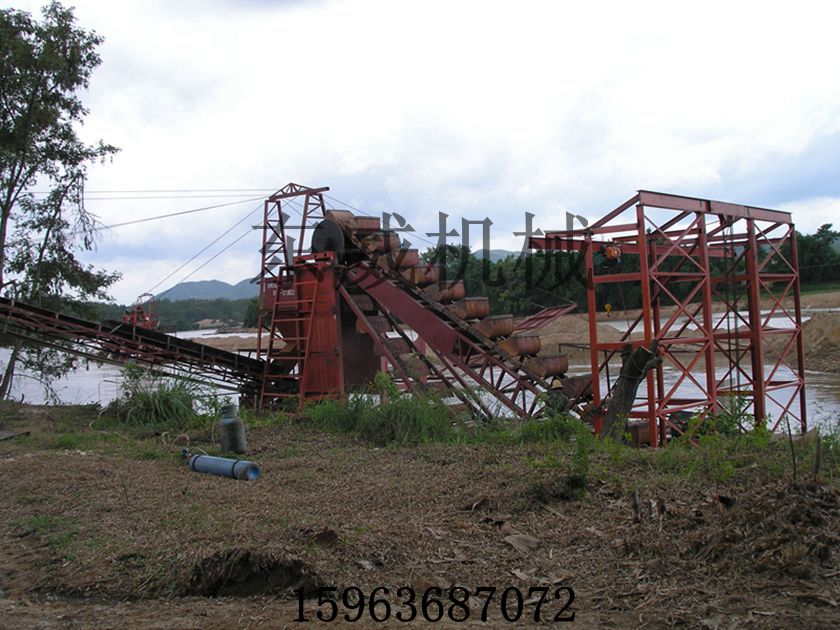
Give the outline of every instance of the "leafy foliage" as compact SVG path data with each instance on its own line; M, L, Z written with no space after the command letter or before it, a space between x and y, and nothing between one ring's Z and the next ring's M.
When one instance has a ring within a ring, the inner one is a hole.
M586 304L586 288L583 259L579 253L566 251L538 252L521 255L515 254L494 262L475 255L466 246L440 245L428 249L423 255L423 261L440 265L447 281L464 280L467 295L484 295L490 298L492 314L511 313L515 315L530 315L544 308L570 303ZM823 225L814 235L797 234L798 252L802 285L834 282L840 269L840 233L831 229L832 225ZM599 310L609 303L615 310L639 308L641 304L641 286L626 283L620 287L613 283L599 287L596 297ZM743 273L743 261L732 267L731 261L717 258L710 261L713 275L724 277L729 273ZM620 272L639 271L638 255L625 254L622 258ZM694 286L689 282L672 282L668 290L682 300ZM726 290L740 293L739 302L746 305L746 295L739 284L733 282ZM779 257L774 257L768 267L778 271L789 271ZM672 270L679 260L664 260L660 265L660 270ZM782 247L782 256L790 257L790 245ZM604 264L603 256L596 252L595 265ZM760 254L764 258L769 252Z
M163 329L190 330L195 328L195 322L204 319L214 319L238 324L242 322L244 326L256 326L256 310L253 316L253 323L249 323L248 311L251 307L252 300L230 300L222 298L210 300L191 299L174 301L161 300L156 303L157 316ZM93 317L98 320L121 320L126 307L121 305L103 302L97 302L90 305Z
M80 263L75 254L94 247L95 219L83 208L83 186L88 166L112 155L117 149L101 142L87 146L76 133L88 112L78 94L88 86L92 72L101 62L96 50L103 40L96 34L77 27L73 12L55 1L43 8L43 19L39 23L29 13L10 9L0 10L0 289L26 301L54 309L79 310L85 301L107 298L106 290L119 276ZM22 346L17 341L0 386L0 398L6 395L18 359L47 384L74 364L67 356L55 357L54 352ZM31 192L34 186L49 188L48 195L38 198Z
M247 301L246 307L242 319L242 325L245 327L255 328L258 326L259 314L259 298L255 297Z
M833 230L831 224L823 224L814 235L805 235L797 233L797 250L800 268L800 279L802 284L813 284L835 282L840 274L840 232ZM785 253L789 252L789 247Z

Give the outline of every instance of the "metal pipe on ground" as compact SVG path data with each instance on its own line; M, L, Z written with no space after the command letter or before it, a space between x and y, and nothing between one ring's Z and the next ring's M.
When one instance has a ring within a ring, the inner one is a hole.
M258 465L252 462L244 460L237 460L205 455L192 455L189 460L189 469L195 472L215 475L240 480L245 480L252 481L258 479L260 475L260 470Z

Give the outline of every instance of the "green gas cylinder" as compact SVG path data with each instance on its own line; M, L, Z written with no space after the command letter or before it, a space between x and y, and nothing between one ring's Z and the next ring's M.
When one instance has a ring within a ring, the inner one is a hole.
M241 454L247 452L247 444L244 424L241 419L237 416L235 405L226 405L222 410L222 418L220 422L220 438L222 451Z

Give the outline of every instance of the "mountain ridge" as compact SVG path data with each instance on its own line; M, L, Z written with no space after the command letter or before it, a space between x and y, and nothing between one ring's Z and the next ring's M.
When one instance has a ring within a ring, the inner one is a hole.
M191 281L179 283L155 296L157 300L178 301L192 299L208 300L221 299L235 300L246 299L259 296L259 284L251 282L252 278L246 278L235 284L213 279L200 281ZM521 252L501 249L492 249L487 252L491 262L497 262L509 256L518 256ZM482 259L482 251L474 252L477 258Z
M251 278L247 278L235 284L217 280L192 281L180 283L156 295L156 300L182 301L180 300L197 299L206 300L223 299L234 300L247 299L259 296L259 284L251 284Z

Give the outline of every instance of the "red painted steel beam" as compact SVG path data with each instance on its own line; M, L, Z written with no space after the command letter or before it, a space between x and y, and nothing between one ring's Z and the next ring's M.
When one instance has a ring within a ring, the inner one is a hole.
M538 330L542 328L559 316L569 313L575 310L579 306L575 303L570 304L546 308L533 315L525 318L516 325L516 331L529 331Z
M692 212L705 212L730 217L791 224L791 214L787 212L724 202L651 191L641 190L639 194L640 203L644 206L666 209L681 210Z
M804 391L805 377L804 346L801 323L801 298L799 278L798 250L796 230L792 230L790 237L790 253L791 261L796 277L794 284L794 302L795 324L797 367L797 374L800 384L799 400L800 398L800 414L801 432L804 433L807 429L807 410L806 399Z
M267 202L274 202L304 195L312 195L321 194L330 190L329 187L310 188L293 184L289 184L280 191L286 191L273 194L267 198Z

